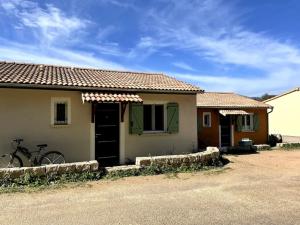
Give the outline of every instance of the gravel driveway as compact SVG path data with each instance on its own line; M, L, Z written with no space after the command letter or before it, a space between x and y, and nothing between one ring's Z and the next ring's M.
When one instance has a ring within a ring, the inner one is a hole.
M235 224L300 224L300 150L296 151L282 151L262 152L258 154L233 156L228 157L231 161L222 172L202 172L191 174L181 174L176 177L169 177L165 175L144 177L134 177L112 181L91 182L82 187L59 189L27 194L20 193L14 194L0 194L0 205L1 209L0 220L0 225L27 224L75 224L82 225L119 224L123 225L130 224Z

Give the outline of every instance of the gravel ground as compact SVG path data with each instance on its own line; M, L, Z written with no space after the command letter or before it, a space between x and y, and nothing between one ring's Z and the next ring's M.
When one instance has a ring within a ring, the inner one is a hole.
M232 156L227 157L232 161L221 171L213 171L188 174L180 174L176 177L163 175L159 176L134 177L110 181L91 182L82 187L46 191L34 193L26 193L4 194L0 195L0 205L1 209L0 220L0 225L28 224L37 225L52 224L75 224L82 225L119 224L123 225L130 224L221 224L300 224L300 150L295 151L268 151L257 154Z

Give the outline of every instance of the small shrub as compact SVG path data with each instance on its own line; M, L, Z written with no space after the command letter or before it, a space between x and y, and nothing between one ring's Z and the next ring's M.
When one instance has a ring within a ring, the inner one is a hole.
M300 147L300 143L287 143L285 144L284 144L282 148L286 150L299 149Z

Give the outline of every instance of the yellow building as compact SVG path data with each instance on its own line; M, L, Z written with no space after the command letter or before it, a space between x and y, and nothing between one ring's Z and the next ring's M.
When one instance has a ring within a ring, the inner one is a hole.
M269 114L269 126L270 133L276 133L281 134L285 136L300 136L300 89L299 87L292 90L267 100L264 102L274 107L273 112Z

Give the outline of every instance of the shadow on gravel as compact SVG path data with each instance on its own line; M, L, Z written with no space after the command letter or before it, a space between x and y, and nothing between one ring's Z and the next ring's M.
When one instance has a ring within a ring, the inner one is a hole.
M221 154L220 160L223 166L227 165L227 164L231 163L231 161L222 155Z
M254 149L249 150L234 148L236 149L231 149L226 152L222 152L222 155L233 155L237 156L242 155L247 155L260 154L259 152Z

